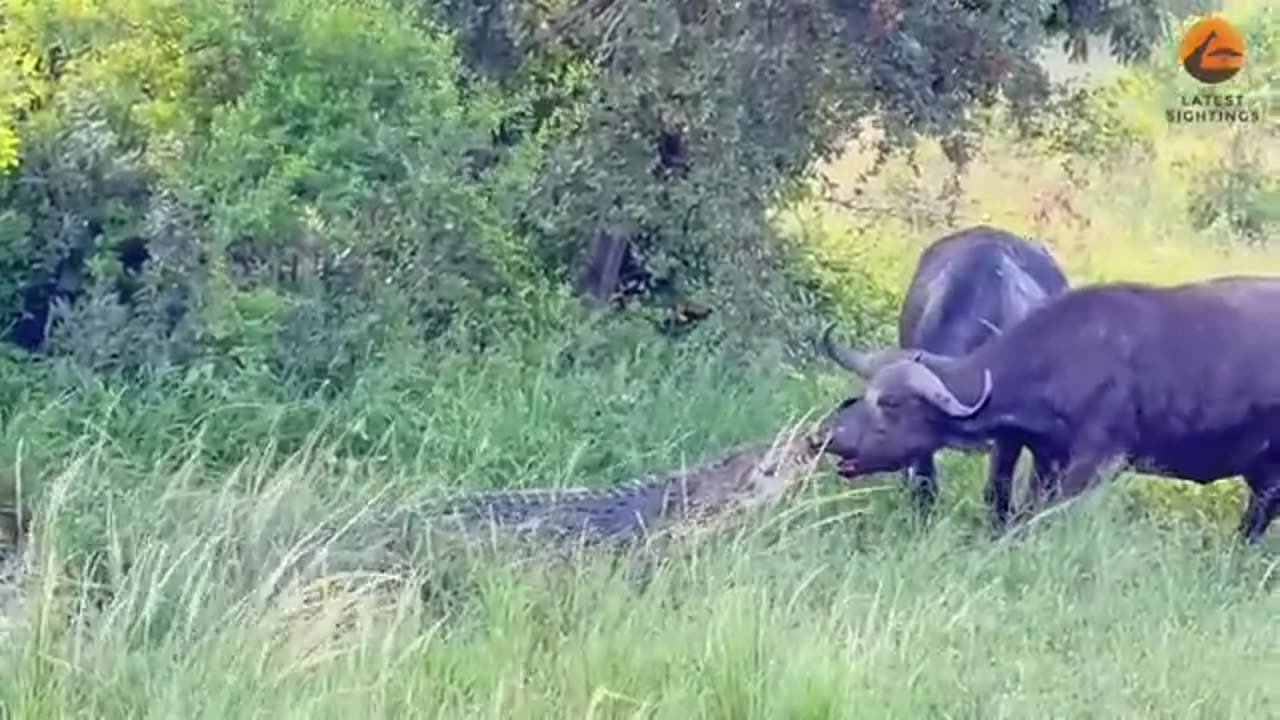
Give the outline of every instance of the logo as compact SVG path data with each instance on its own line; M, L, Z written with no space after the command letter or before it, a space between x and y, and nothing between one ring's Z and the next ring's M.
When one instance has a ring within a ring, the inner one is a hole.
M1202 84L1213 86L1225 82L1235 76L1244 65L1246 50L1243 37L1229 22L1219 15L1210 15L1193 23L1184 33L1178 46L1178 58L1186 72ZM1168 123L1184 124L1203 123L1252 123L1260 121L1261 113L1257 108L1250 107L1244 94L1223 95L1206 88L1197 94L1181 96L1179 106L1165 109Z
M1189 75L1203 83L1212 85L1224 82L1235 76L1243 66L1245 58L1245 44L1242 36L1231 24L1221 17L1214 15L1200 20L1190 27L1183 36L1178 49L1178 56L1183 67Z

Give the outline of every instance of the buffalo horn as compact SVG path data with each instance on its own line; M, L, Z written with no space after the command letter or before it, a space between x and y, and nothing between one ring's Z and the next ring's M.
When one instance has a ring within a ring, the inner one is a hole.
M993 384L990 370L984 370L984 385L980 397L971 405L966 405L957 398L936 373L923 364L915 363L909 367L906 382L912 390L952 417L968 417L973 415L985 404L991 393Z
M859 351L850 346L838 343L831 337L836 325L831 323L826 328L822 336L822 343L824 351L835 363L848 370L857 374L865 379L869 379L881 367L896 359L904 356L904 351L893 349L867 353Z

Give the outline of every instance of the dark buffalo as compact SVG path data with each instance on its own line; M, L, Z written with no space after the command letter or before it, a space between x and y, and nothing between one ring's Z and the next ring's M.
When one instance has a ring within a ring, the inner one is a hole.
M1170 287L1131 283L1100 284L1071 290L1038 308L1006 332L965 355L956 357L892 349L867 354L845 346L836 349L848 362L873 372L864 397L844 404L830 417L827 449L853 470L900 466L948 443L987 440L1024 444L1035 454L1040 501L1070 497L1086 489L1105 465L1123 460L1139 471L1203 483L1242 475L1252 492L1239 529L1247 540L1259 539L1280 508L1280 304L1280 278L1235 276Z
M1021 320L1035 307L1066 290L1069 284L1061 268L1043 245L988 226L977 226L938 239L921 254L899 315L898 347L918 349L939 355L965 355ZM991 492L1012 485L1011 477L1022 447L1015 442L995 441L989 464L988 499L999 522L1003 522L1008 513L1009 497ZM919 509L927 514L937 495L933 446L912 456L907 462L905 479ZM861 356L841 352L833 345L829 328L823 338L828 354L838 363L866 379L870 377L870 368L861 362ZM902 463L868 465L865 457L856 468L848 462L841 463L839 473L846 475L902 469Z

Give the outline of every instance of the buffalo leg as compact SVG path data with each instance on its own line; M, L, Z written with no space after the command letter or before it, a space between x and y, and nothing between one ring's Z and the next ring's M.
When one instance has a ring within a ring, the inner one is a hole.
M988 461L988 477L984 497L988 505L992 523L997 530L1002 529L1007 525L1010 517L1013 476L1022 446L1015 443L995 442Z
M1050 498L1057 482L1060 469L1059 465L1049 454L1032 450L1033 462L1034 466L1030 484L1030 492L1032 509L1037 510L1043 508Z
M1247 542L1256 542L1265 534L1271 522L1280 511L1280 473L1273 467L1247 474L1246 481L1250 490L1249 501L1239 527L1240 536Z
M917 510L924 518L929 516L936 501L937 495L936 470L932 453L916 457L908 467L905 474L905 483Z
M1094 484L1103 465L1112 457L1108 455L1090 453L1073 457L1061 474L1054 482L1049 483L1049 499L1047 505L1054 505L1081 494Z

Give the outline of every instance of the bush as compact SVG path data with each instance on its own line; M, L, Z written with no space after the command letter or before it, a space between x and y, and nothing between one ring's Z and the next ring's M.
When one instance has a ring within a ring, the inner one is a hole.
M333 370L295 344L304 337L327 356L336 344L349 371L361 356L390 341L419 343L439 337L463 311L492 320L527 311L526 295L546 290L515 231L511 196L525 192L537 137L495 155L490 138L512 102L479 82L459 83L463 76L446 33L387 2L351 3L277 0L250 9L186 0L177 3L135 2L125 18L108 12L109 3L21 4L5 31L4 45L37 57L54 47L68 55L20 115L21 165L3 186L0 259L8 269L1 313L17 321L15 339L28 348L67 352L97 367L163 366L201 352L320 377Z

